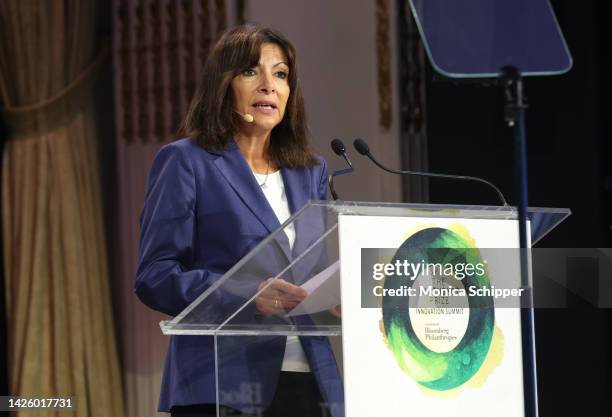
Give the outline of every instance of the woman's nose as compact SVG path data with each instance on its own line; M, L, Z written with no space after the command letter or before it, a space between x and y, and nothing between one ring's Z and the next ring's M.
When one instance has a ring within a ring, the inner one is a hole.
M262 76L258 91L266 93L271 93L275 91L275 87L274 80L272 74L267 74L265 72Z

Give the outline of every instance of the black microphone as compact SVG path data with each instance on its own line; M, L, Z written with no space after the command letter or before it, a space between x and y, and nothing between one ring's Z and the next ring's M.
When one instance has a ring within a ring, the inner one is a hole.
M354 146L358 153L367 157L376 165L385 171L396 174L403 175L412 175L428 177L449 179L463 181L471 181L485 184L491 188L497 193L500 200L504 207L508 205L504 196L498 187L489 181L481 178L469 176L445 174L425 172L414 171L396 170L390 169L384 166L373 157L367 144L363 139L358 138L354 140Z
M352 172L354 171L352 164L346 152L346 148L341 140L336 138L331 141L331 147L335 154L344 158L349 167L344 169L334 171L331 175L328 176L328 185L333 199L337 201L338 196L335 190L334 185L334 177L337 176Z

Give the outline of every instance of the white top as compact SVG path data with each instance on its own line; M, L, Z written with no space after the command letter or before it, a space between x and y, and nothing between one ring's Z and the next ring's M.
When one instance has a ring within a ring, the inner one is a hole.
M291 215L281 173L280 170L267 175L263 174L253 173L269 203L281 224L287 220ZM288 336L281 370L293 372L310 372L311 370L304 351L297 336ZM292 249L296 238L295 228L292 223L283 229L289 241L290 248Z

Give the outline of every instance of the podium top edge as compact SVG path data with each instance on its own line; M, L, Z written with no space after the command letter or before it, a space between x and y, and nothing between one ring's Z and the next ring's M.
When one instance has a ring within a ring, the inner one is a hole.
M518 208L514 206L476 205L444 204L414 203L399 203L375 202L332 200L310 200L307 205L314 206L326 207L340 212L357 208L365 208L370 209L374 208L389 209L410 209L426 211L457 210L468 211L500 212L518 215ZM528 207L528 213L570 215L572 211L568 208Z

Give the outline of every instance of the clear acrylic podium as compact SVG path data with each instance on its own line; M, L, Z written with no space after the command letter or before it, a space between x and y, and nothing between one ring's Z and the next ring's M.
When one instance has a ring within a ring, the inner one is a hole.
M278 352L278 360L270 363L269 372L278 372L287 337L297 343L296 335L316 343L331 340L339 367L342 368L341 340L343 323L335 307L340 305L339 246L338 220L340 216L414 217L468 219L497 219L515 221L519 215L513 206L468 206L350 202L311 201L265 239L174 319L159 323L165 335L191 335L214 338L215 343L217 403L237 405L244 411L256 414L262 410L261 400L263 391L270 388L260 386L266 379L261 367L249 373L251 380L235 381L236 369L248 368L259 352ZM316 283L312 298L288 312L281 307L273 314L262 314L261 309L262 298L275 280L282 279L300 286L313 277ZM570 214L569 209L530 208L531 242L536 243ZM284 229L294 227L296 238L291 249ZM329 404L332 416L344 415L344 410L338 410L343 404ZM338 381L333 389L342 390L342 383ZM354 285L360 285L360 277L354 277ZM337 365L327 363L316 367Z

